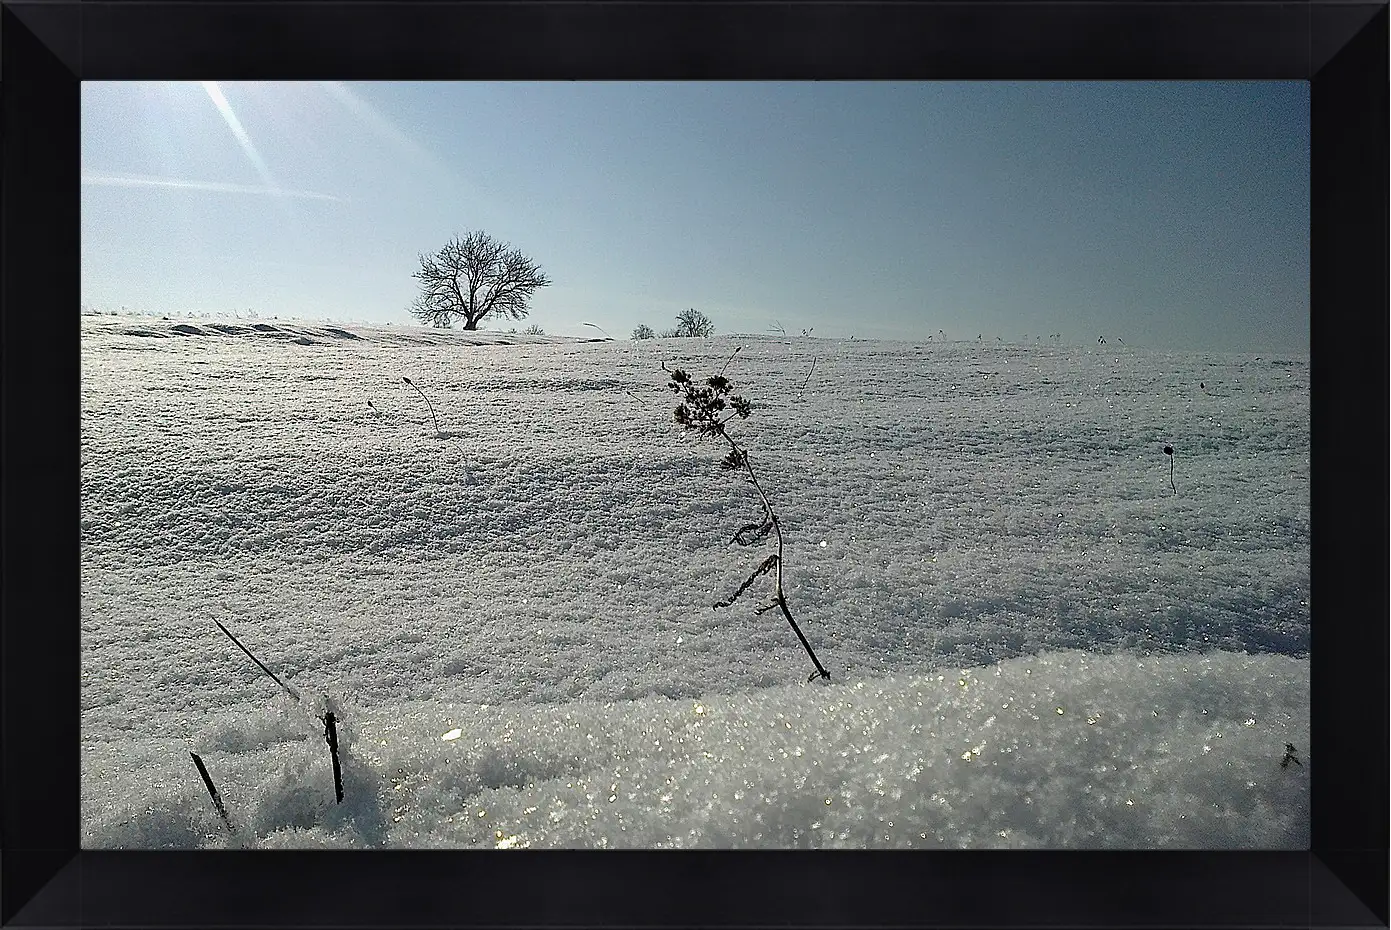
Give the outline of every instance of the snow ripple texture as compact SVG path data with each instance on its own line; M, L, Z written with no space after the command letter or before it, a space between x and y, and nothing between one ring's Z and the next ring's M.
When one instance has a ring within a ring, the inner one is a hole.
M841 341L751 336L618 342L391 327L100 318L83 319L81 597L84 846L129 848L217 846L1303 848L1308 844L1309 452L1307 357L1163 353L1129 347ZM736 430L782 519L788 602L833 680L806 684L811 663L759 584L731 610L711 609L749 574L761 552L730 545L733 530L759 516L752 488L716 465L724 452L677 429L662 364L713 374L740 347L726 372L755 410ZM342 709L345 803L337 805L316 706L328 694ZM228 837L187 754L202 754L239 830ZM296 705L217 630L216 618L306 698ZM1280 766L1288 741L1301 761Z

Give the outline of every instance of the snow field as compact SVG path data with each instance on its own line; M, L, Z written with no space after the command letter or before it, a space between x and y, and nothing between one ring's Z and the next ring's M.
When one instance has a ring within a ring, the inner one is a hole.
M258 846L1060 846L1300 848L1307 844L1309 557L1308 359L1151 353L1135 348L857 342L756 337L592 343L503 334L291 325L240 326L83 318L82 660L84 847L221 846L228 841L187 752L202 754L246 843ZM737 430L785 528L788 603L834 680L802 685L811 663L757 585L730 610L712 610L755 566L763 551L730 545L733 530L759 515L753 492L716 465L724 451L686 436L671 421L662 360L701 376L716 372L739 344L726 373L755 409ZM322 728L216 630L216 617L309 701L340 700L347 797L337 806ZM1279 767L1285 741L1300 747L1302 766ZM440 415L437 434L424 402L401 378L418 383ZM1163 443L1175 446L1174 495Z

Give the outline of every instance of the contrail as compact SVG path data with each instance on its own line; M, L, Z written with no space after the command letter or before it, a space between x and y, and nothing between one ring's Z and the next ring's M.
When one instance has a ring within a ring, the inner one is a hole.
M337 202L343 202L343 198L328 194L310 191L206 181L198 181L130 175L84 175L81 179L81 184L95 186L154 187L226 193L256 194Z

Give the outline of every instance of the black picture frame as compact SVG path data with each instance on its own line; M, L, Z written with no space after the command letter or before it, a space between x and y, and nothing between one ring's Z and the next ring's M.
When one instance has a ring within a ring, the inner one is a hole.
M1237 926L1387 927L1388 615L1385 484L1388 442L1387 13L1386 3L612 3L284 2L6 2L0 12L0 191L0 401L3 405L3 545L0 788L0 923L16 926L818 926ZM306 79L1274 79L1311 81L1311 242L1312 644L1312 843L1307 852L963 853L617 852L85 852L78 849L79 737L79 80Z

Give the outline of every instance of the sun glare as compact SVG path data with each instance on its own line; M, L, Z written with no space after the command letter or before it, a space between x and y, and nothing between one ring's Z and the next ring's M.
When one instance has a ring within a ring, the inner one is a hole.
M218 83L214 81L202 81L202 86L220 113L265 185L274 191L280 191L280 186L273 176L224 95Z

